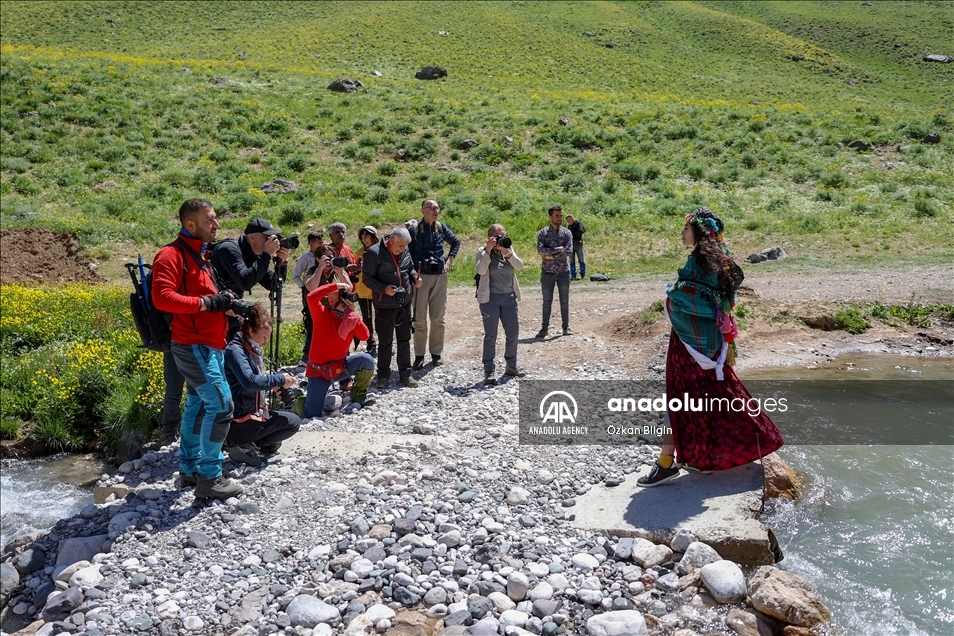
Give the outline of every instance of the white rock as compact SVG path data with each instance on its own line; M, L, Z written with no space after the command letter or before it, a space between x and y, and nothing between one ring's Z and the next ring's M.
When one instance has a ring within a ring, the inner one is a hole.
M329 555L331 551L331 545L321 545L312 549L308 554L308 560L314 560Z
M565 575L561 573L555 573L548 577L547 581L555 590L560 591L564 590L569 587L569 582Z
M599 563L593 555L586 553L578 553L573 556L571 560L572 564L577 568L584 571L590 571L595 569L598 567Z
M593 616L586 622L586 631L589 636L640 636L648 632L643 614L635 610L625 610L602 613Z
M552 483L554 480L554 475L549 471L544 469L537 472L537 481L541 484L546 485Z
M354 560L348 568L360 578L366 578L374 569L374 564L369 560L365 558L359 558Z
M380 603L371 606L366 610L365 614L373 623L377 624L378 621L387 619L388 620L392 619L396 616L395 611L386 605Z
M534 562L527 564L527 568L531 574L537 577L544 577L548 575L549 571L549 567L545 563Z
M54 570L54 580L68 583L73 574L74 574L78 571L90 566L90 562L85 560L79 561L63 568L58 572Z
M576 593L582 602L592 605L598 605L602 602L603 598L602 592L595 590L585 589L581 589Z
M191 631L201 631L204 627L204 623L200 617L192 615L186 616L183 620L183 624L186 630Z
M507 594L513 601L522 601L526 596L529 589L529 581L523 573L515 571L510 573L507 579Z
M530 591L529 595L530 601L543 599L548 600L552 598L554 591L553 585L545 581L538 584Z
M681 575L684 575L699 569L707 564L722 560L718 553L711 547L706 544L699 542L694 542L688 546L682 559L676 565L676 572Z
M682 528L677 531L670 543L671 549L675 552L682 552L684 553L690 544L696 541L696 537L687 528Z
M348 625L344 632L344 636L369 636L375 633L375 625L364 613L354 618Z
M508 494L506 500L509 505L525 505L529 503L531 495L531 493L525 489L515 485Z
M700 575L703 583L715 600L723 604L735 603L744 599L746 595L745 579L740 567L736 563L726 560L721 560L703 566L700 570Z
M301 626L313 628L322 623L328 623L340 617L340 613L337 608L322 601L314 596L300 595L294 598L285 610L293 626Z
M499 618L499 623L505 627L512 626L523 627L529 618L529 614L513 609L502 611Z
M516 608L516 605L510 597L503 593L494 591L487 595L487 599L493 603L497 613Z
M632 550L632 560L645 568L649 568L666 562L671 559L673 552L668 546L655 544L647 540L640 538L635 538Z
M78 571L72 575L69 581L69 586L77 587L86 590L94 587L103 581L104 577L100 572L101 564L94 564Z
M174 600L169 600L156 607L156 614L161 620L177 618L180 607Z

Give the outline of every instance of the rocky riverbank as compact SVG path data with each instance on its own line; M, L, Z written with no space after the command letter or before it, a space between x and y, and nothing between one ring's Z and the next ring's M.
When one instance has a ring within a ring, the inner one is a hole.
M518 446L515 380L485 390L473 363L454 362L425 374L420 389L383 391L376 406L311 421L304 426L306 436L329 431L401 436L403 442L317 451L291 447L264 468L234 467L246 490L241 498L194 508L192 489L178 490L176 445L150 452L100 480L97 501L43 535L11 542L3 558L3 633L51 635L186 634L494 634L797 634L828 619L828 611L797 577L769 566L745 570L683 530L663 544L580 529L574 524L576 499L648 468L657 450L650 446L627 448ZM623 375L604 368L575 374L579 380Z

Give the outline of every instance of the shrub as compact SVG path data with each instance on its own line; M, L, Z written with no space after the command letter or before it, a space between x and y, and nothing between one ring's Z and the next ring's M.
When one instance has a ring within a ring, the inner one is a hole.
M612 168L613 171L622 178L632 182L642 182L646 179L644 166L630 163L617 163Z
M295 201L285 205L281 210L278 221L280 225L298 225L303 222L307 211L305 204L299 201Z
M369 204L374 203L386 203L390 197L390 192L388 188L377 186L372 186L369 190L364 200Z
M930 217L934 217L938 215L940 211L936 205L928 199L922 198L916 198L913 205L915 213L919 216Z
M692 178L698 180L702 179L705 175L706 171L706 167L704 164L697 162L691 162L687 168L687 174Z
M396 163L392 161L388 161L377 166L376 171L380 174L386 176L395 176L398 172L398 168Z
M566 175L560 180L559 184L562 191L567 192L581 192L586 190L587 186L587 180L581 175Z
M5 157L0 160L0 165L4 171L18 173L22 173L28 171L30 167L30 163L28 160L18 157Z
M488 192L481 197L481 202L494 208L501 211L511 210L514 204L513 198L508 195L502 190L498 189L495 189Z
M827 188L840 188L845 187L848 183L848 179L846 175L839 171L830 170L822 173L819 178L819 182Z
M841 329L853 334L860 334L870 328L870 324L857 308L849 308L837 312L834 317L834 322L837 329Z
M758 161L756 155L750 152L745 152L740 156L740 161L744 167L750 169L756 166Z
M284 163L291 170L298 173L302 172L310 166L313 160L311 158L301 155L292 155L287 157Z
M238 215L245 214L251 211L255 205L257 201L255 196L247 192L237 192L232 194L227 198L224 212Z

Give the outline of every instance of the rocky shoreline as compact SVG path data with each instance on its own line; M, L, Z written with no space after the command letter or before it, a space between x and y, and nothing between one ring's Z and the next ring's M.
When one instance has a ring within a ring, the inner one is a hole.
M741 568L683 529L664 544L580 529L574 525L576 499L595 487L607 487L648 468L658 450L650 445L623 448L522 446L517 444L517 381L507 381L487 390L473 380L480 376L474 364L454 362L425 374L420 389L383 391L377 405L311 421L303 427L304 435L342 434L402 435L402 442L341 453L291 448L263 468L234 467L246 490L241 498L195 508L192 490L177 488L177 445L151 451L99 480L97 502L43 534L11 541L2 558L3 633L49 635L190 634L390 634L398 636L444 634L679 634L808 634L831 615L799 577L772 566ZM572 379L625 378L621 372L603 368L576 372Z

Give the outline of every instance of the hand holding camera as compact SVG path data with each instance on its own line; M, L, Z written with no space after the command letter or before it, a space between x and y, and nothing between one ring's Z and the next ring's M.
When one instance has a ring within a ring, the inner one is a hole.
M202 300L205 310L211 312L226 312L232 309L232 305L236 295L229 291L225 291L212 295L204 296Z
M347 267L351 265L351 261L346 257L342 256L338 256L333 258L331 262L332 266L336 268L343 268Z

